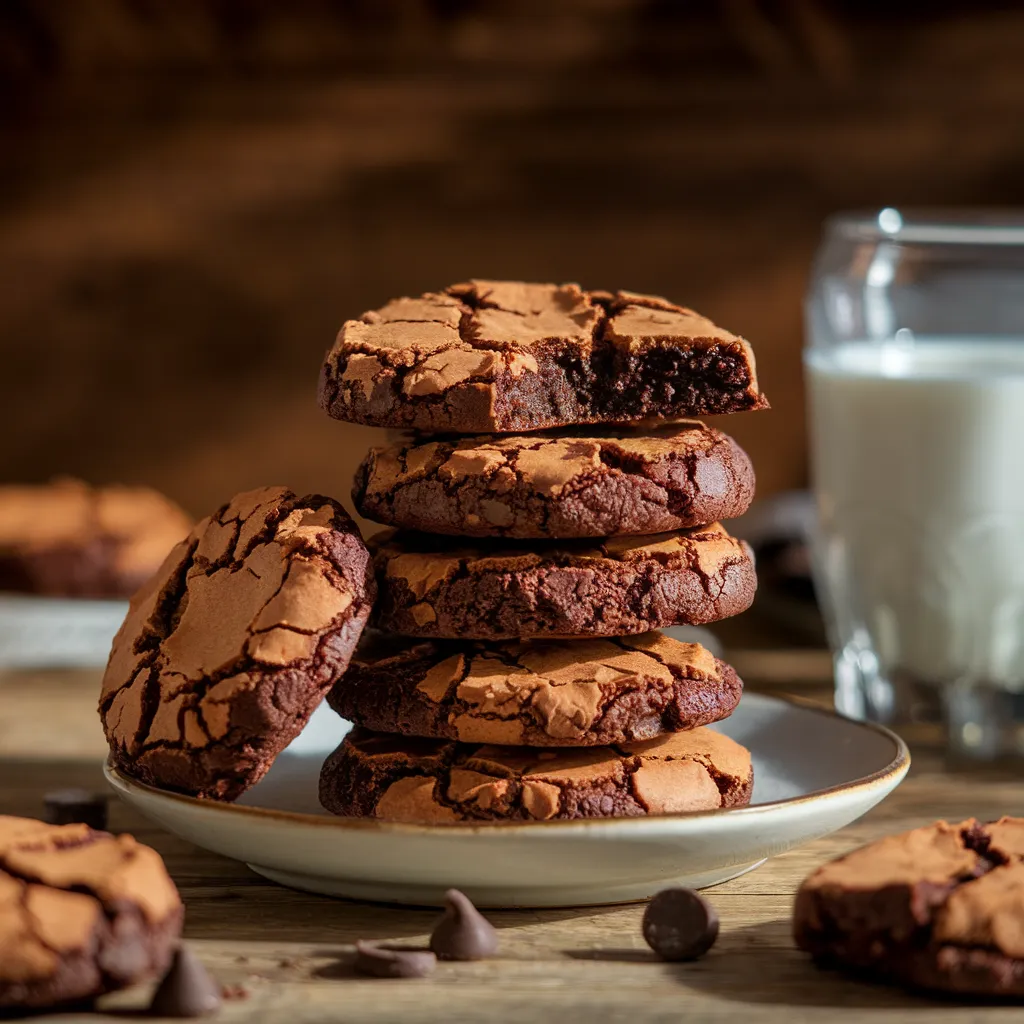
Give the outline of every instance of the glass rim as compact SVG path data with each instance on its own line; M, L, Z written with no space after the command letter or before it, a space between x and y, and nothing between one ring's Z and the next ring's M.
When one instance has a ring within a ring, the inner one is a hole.
M1024 245L1024 209L963 208L927 209L885 207L875 210L839 212L826 219L825 228L829 236L862 241L890 241L894 243L924 243L944 245Z

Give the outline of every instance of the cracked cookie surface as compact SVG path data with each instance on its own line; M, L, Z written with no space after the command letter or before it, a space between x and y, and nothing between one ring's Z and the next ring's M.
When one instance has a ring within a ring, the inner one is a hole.
M749 752L729 738L705 728L673 733L640 743L557 751L398 737L355 728L326 760L320 778L321 805L334 814L433 824L451 824L463 821L539 821L636 816L706 810L749 804L754 781Z
M65 479L44 485L9 485L0 487L0 590L64 597L93 598L128 598L158 568L169 551L189 532L193 522L179 507L158 492L144 487L111 486L94 488L76 480Z
M345 669L367 619L375 592L369 555L353 522L335 500L316 495L300 498L283 487L244 492L197 525L132 600L128 615L115 640L102 684L100 712L113 759L121 769L147 783L205 797L232 800L261 778L278 753L299 733L325 693Z
M658 297L625 292L586 292L577 285L475 280L416 298L399 298L344 324L321 369L320 405L335 418L371 425L457 433L525 431L572 424L633 421L653 416L689 416L768 407L759 389L753 353L748 343L691 310Z
M825 966L844 967L908 987L997 996L1024 997L1024 818L1004 818L988 825L972 820L953 825L943 822L887 837L822 866L805 881L798 894L794 911L794 933L797 944Z
M380 594L373 621L381 630L414 637L486 640L630 635L678 624L705 624L743 612L752 604L757 582L750 548L718 524L660 535L557 542L482 542L464 546L423 534L386 532L371 538Z
M698 644L682 643L656 632L618 639L485 643L458 641L412 642L374 636L363 641L344 676L328 694L328 702L342 717L374 731L491 744L564 747L601 745L650 739L665 732L689 729L719 721L733 712L743 689L736 672Z
M362 516L403 529L470 537L569 538L662 533L741 515L748 508L754 493L754 472L748 456L729 436L694 420L644 433L579 431L554 435L488 435L462 439L414 440L371 450L357 473L353 499Z
M37 1009L88 1000L162 972L167 966L182 924L182 903L158 853L125 835L114 836L79 825L51 826L37 820L0 816L0 1001L0 1008Z

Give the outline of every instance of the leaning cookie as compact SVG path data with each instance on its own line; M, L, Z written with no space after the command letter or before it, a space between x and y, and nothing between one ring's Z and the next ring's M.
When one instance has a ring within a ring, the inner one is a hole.
M690 729L720 720L733 713L743 688L734 670L698 644L683 643L654 632L642 636L592 640L485 643L461 641L396 641L389 637L376 637L360 646L346 673L327 696L331 707L346 719L375 731L480 743L558 747L602 745L650 739L665 732Z
M674 733L641 743L559 751L468 744L401 737L354 729L324 764L320 781L320 801L327 810L338 815L372 817L391 821L448 824L463 821L537 821L619 817L711 810L749 804L754 779L748 750L710 728Z
M742 515L753 499L755 478L749 458L730 437L699 422L693 421L644 433L579 431L560 435L488 435L462 439L410 441L371 450L357 474L353 498L360 513L370 519L404 529L472 537L569 538L662 533Z
M35 820L0 816L0 999L0 1009L36 1010L86 1001L161 973L167 966L182 925L182 903L159 855L127 835L113 836L81 825L51 826Z
M747 544L730 536L719 523L690 530L642 537L578 541L457 545L424 534L384 533L372 538L380 597L374 612L374 624L384 631L415 637L491 639L621 636L679 624L705 624L744 612L752 603L757 585L752 554Z
M794 913L794 933L797 944L823 965L841 967L912 988L1005 997L1024 997L1024 818L1004 818L989 825L970 820L954 826L943 822L884 838L821 867L806 880L798 893Z
M526 431L582 423L630 421L653 416L676 417L767 408L758 384L753 353L748 343L689 309L659 297L625 292L584 292L579 286L475 280L416 298L400 298L344 324L321 370L320 403L331 416L353 422L434 432L477 433Z
M374 593L369 555L354 524L336 501L320 496L299 497L282 487L243 493L196 526L132 600L129 614L115 639L103 682L100 709L113 760L120 769L147 783L205 797L232 800L262 776L279 752L299 733L329 687L344 671L368 617Z

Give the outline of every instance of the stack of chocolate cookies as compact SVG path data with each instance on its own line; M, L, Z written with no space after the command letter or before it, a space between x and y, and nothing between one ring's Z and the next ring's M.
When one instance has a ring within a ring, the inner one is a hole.
M322 406L340 420L418 432L371 451L358 471L354 499L362 515L394 528L370 539L379 590L369 632L327 700L356 726L323 766L320 802L333 813L425 822L557 819L635 815L736 806L750 801L752 773L748 751L707 726L731 714L743 689L735 671L702 647L658 632L660 628L713 622L747 609L757 586L750 550L717 523L748 508L755 480L746 454L725 434L683 417L764 408L749 345L691 311L655 297L513 282L473 281L414 299L399 299L344 325L322 369Z

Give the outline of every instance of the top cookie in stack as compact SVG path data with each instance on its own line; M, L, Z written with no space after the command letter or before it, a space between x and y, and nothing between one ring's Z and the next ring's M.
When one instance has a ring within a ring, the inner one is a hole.
M765 408L749 344L693 312L660 298L624 292L585 292L577 286L473 281L413 299L400 298L343 326L321 372L320 402L331 415L353 422L421 431L370 452L357 473L353 496L361 514L393 528L371 539L379 594L371 620L379 631L330 694L330 704L359 726L324 767L321 802L335 813L435 821L601 816L729 806L750 800L750 763L747 751L701 727L731 714L742 687L733 670L699 647L650 632L661 627L712 622L747 609L757 587L751 552L716 521L745 512L754 494L754 474L747 455L725 434L682 416ZM659 757L658 787L647 784ZM635 747L643 742L667 745L664 751Z
M416 298L400 298L344 324L322 367L320 403L335 418L375 426L458 433L527 431L586 423L629 422L648 417L669 418L767 408L758 386L753 354L747 343L690 310L657 297L624 292L586 292L574 284L558 285L475 280Z

